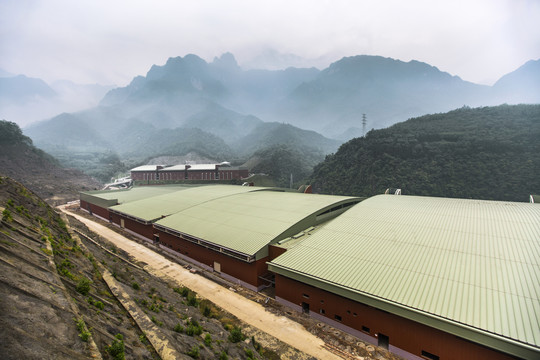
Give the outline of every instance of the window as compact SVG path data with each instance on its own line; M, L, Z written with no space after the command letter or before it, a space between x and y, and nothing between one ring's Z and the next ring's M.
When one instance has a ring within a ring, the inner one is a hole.
M309 299L309 295L304 293L303 296L305 298Z
M353 313L353 316L356 317L357 317L357 313Z
M325 314L325 310L324 309L320 309L319 313L320 311L320 314L324 315Z
M334 317L336 321L337 320L339 322L340 322L342 321L342 317L341 316L336 314Z
M320 303L323 304L324 304L324 300L321 300Z
M365 326L362 326L362 331L369 334L370 332L370 328Z
M350 316L351 312L350 310L349 310L347 310L347 314L349 314Z
M421 356L426 359L433 360L439 360L439 356L432 354L426 351L422 350Z

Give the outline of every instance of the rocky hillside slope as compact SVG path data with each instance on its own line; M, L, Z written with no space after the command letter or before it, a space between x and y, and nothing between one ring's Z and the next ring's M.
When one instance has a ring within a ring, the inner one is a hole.
M84 174L80 171L63 167L51 156L34 146L31 139L23 135L19 127L11 121L0 120L0 175L8 176L22 183L48 202L52 203L78 199L78 192L81 191L101 188L101 184L96 180Z
M59 214L36 195L19 183L7 177L0 177L0 339L0 358L5 359L155 359L171 357L177 359L280 359L280 354L265 348L253 337L247 339L242 330L243 324L236 318L185 287L179 288L146 272L141 264L130 262L127 255L74 219ZM283 351L295 354L295 358L308 358L283 344Z

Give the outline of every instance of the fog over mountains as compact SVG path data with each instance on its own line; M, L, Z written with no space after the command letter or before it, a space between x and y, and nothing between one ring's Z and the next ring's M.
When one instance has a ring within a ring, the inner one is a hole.
M24 75L14 75L0 69L0 118L16 122L22 126L26 126L34 122L52 117L66 111L71 112L96 106L106 93L114 87L106 86L96 84L89 84L85 85L77 84L67 80L56 81L50 85L41 79L28 77Z
M425 63L415 61L405 62L384 57L363 55L343 58L322 70L311 68L288 68L284 70L244 70L239 67L233 55L227 52L209 63L195 55L171 58L163 66L153 65L145 76L136 76L128 86L110 90L96 107L70 114L63 114L30 126L24 130L38 146L54 154L60 152L112 151L120 155L141 158L156 155L182 155L188 152L194 152L218 160L226 160L237 157L244 160L254 151L284 143L302 148L301 153L315 153L320 160L326 154L336 151L339 144L351 138L363 135L362 114L367 114L366 130L383 128L412 117L448 111L465 106L471 107L497 105L503 103L540 103L540 60L531 60L515 71L502 77L494 86L478 85L453 76ZM270 126L261 126L265 123L275 123Z
M233 139L246 134L261 120L267 122L285 122L301 128L318 131L328 137L344 139L361 134L361 114L366 114L368 121L367 128L382 128L411 117L454 109L466 105L471 107L507 103L540 103L540 60L530 61L514 72L504 76L493 86L472 84L419 61L404 62L384 57L363 55L343 58L323 70L291 68L284 70L241 70L232 54L227 53L209 63L195 55L171 58L162 66L153 65L145 77L137 76L128 86L114 89L107 93L97 108L106 109L115 118L134 119L151 124L157 128L198 127L221 137ZM76 117L87 118L94 109Z
M164 125L182 123L182 118L207 111L208 107L215 104L242 114L251 114L265 121L285 122L303 128L318 131L330 137L339 137L350 128L361 128L362 113L368 114L369 128L382 128L411 117L437 112L443 112L466 105L471 107L504 103L540 102L540 61L531 61L513 73L506 75L493 87L466 82L427 64L416 61L407 62L376 56L358 56L343 58L323 70L290 68L276 71L260 70L242 71L231 54L225 54L209 63L194 55L184 57L170 58L164 66L153 66L145 77L136 77L129 86L110 91L100 104L105 105L122 105L133 110L129 115L140 114L150 118L156 111L153 106L158 102L162 116L156 116L154 124Z

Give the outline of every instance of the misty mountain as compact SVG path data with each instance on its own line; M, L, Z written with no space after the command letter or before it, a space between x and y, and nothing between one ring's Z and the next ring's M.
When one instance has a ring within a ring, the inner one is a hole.
M385 127L404 119L429 113L448 111L465 105L470 106L494 105L502 103L536 102L540 96L536 84L540 83L536 62L531 62L505 77L493 87L471 83L451 75L425 63L414 61L405 62L378 56L359 56L347 57L333 63L325 70L289 68L285 70L242 70L231 53L227 53L209 63L195 55L171 58L162 66L153 65L145 77L136 77L129 86L110 91L100 105L120 107L126 116L137 117L158 127L167 128L182 126L189 118L191 127L194 120L206 119L200 123L201 129L216 134L221 131L215 120L209 122L208 114L217 120L216 107L222 107L221 111L230 110L242 115L250 114L265 122L285 122L298 127L317 131L331 137L345 140L363 134L364 130L361 122L362 114L367 116L367 129Z
M46 119L64 112L72 112L96 106L105 94L112 89L112 86L103 86L98 84L84 85L78 84L68 81L57 81L50 85L41 79L31 78L24 75L13 76L3 71L0 75L0 118L9 119L21 125L27 125L40 120Z
M252 132L237 142L235 147L240 152L248 155L259 150L279 145L286 145L292 148L299 149L306 149L317 157L321 158L325 155L336 151L340 144L340 141L329 139L316 132L302 129L293 126L289 124L277 123L261 123L251 131Z
M495 83L493 87L499 97L506 100L510 103L540 103L540 59L529 61L515 71L505 75Z
M0 77L0 100L3 106L10 103L22 105L37 99L41 98L45 99L57 96L57 93L41 79L26 77L24 74L11 77Z
M13 77L16 75L14 74L9 72L1 68L0 69L0 77L4 78L5 77Z
M532 101L538 93L536 84L540 83L537 61L530 62L514 72L505 76L493 87L469 83L427 64L416 61L405 62L378 56L358 56L343 58L323 70L290 68L283 70L244 70L239 67L233 55L228 52L208 63L196 55L171 58L162 66L153 65L145 76L136 76L129 85L109 91L98 106L71 114L63 114L25 129L25 133L34 139L35 144L48 151L58 151L66 153L60 158L67 159L70 151L76 151L83 158L85 151L107 158L113 152L129 165L154 156L165 155L169 156L182 155L188 150L221 161L226 156L243 161L253 153L283 145L297 152L290 156L296 159L297 153L305 154L308 164L336 150L338 143L328 139L333 138L343 141L363 135L365 130L384 127L414 116L447 111L467 105L473 106ZM362 122L362 114L366 114L367 122L364 130Z
M285 97L290 92L304 82L313 79L319 71L315 69L290 69L276 71L262 70L253 70L243 71L238 65L232 54L227 53L209 63L195 55L171 58L162 66L153 65L145 77L138 76L126 87L114 89L105 96L100 105L116 108L126 117L137 117L158 127L169 128L184 126L188 121L192 126L194 119L206 119L208 114L229 119L239 117L227 111L232 111L242 114L266 114L272 111ZM201 129L211 132L217 131L215 122L206 128L200 123Z
M203 129L207 132L217 136L224 140L229 144L233 143L252 132L258 125L263 124L261 120L251 115L245 116L230 110L226 109L221 106L216 104L212 104L202 111L187 118L183 124L184 128L194 128Z
M466 82L425 63L414 61L407 62L376 56L355 56L341 59L319 73L316 79L298 86L282 105L279 113L285 121L296 120L293 124L336 136L351 127L361 128L362 114L367 114L368 129L385 127L409 117L450 110L465 105L478 105L489 101L489 87Z

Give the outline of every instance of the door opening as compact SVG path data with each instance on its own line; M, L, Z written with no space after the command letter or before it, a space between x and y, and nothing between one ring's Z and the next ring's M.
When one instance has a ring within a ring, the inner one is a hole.
M304 302L302 302L302 312L308 314L309 314L309 304Z
M378 336L378 346L388 350L389 348L389 338L388 336L381 333L379 333Z

